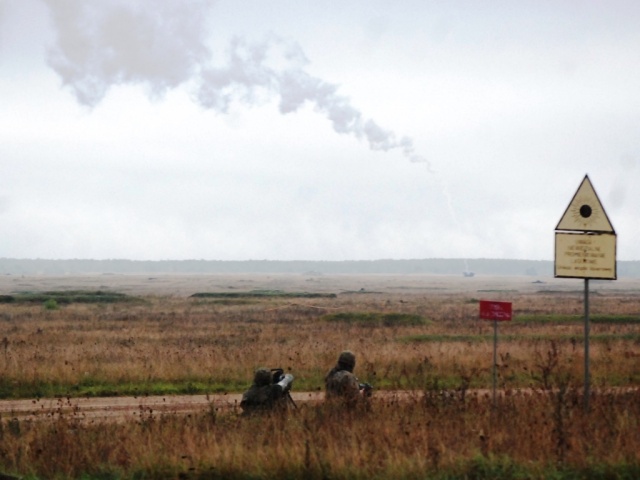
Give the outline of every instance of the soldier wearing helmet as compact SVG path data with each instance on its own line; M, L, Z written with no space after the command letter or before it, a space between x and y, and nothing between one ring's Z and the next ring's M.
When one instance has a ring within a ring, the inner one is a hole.
M286 409L288 397L294 377L290 374L284 374L280 369L272 373L269 369L263 368L258 368L254 374L253 384L243 395L240 405L244 414L248 414L263 411L268 411L276 409Z
M371 392L371 386L367 384L360 384L353 372L356 364L356 356L350 351L347 350L340 353L337 363L329 372L325 378L326 394L327 399L342 399L346 400L348 404L355 404L363 395L370 396Z

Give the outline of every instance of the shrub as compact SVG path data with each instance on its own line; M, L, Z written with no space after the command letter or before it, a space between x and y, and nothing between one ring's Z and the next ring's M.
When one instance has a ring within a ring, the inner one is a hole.
M51 298L48 298L43 304L44 308L47 310L57 310L59 307L58 303L55 299Z

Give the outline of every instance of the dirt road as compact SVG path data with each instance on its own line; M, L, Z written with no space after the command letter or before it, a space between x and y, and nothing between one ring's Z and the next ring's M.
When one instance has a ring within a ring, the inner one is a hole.
M238 408L242 394L221 394L219 395L152 396L130 397L72 398L26 400L6 400L0 401L0 418L17 418L23 420L41 420L54 419L62 417L92 420L104 419L121 420L144 418L152 415L166 413L185 413L203 411L210 409L223 410ZM297 403L321 401L324 397L324 392L291 392L292 398Z
M75 420L98 421L123 421L147 418L153 415L203 412L212 409L217 411L240 410L241 394L220 394L216 395L199 395L120 397L43 399L29 400L0 400L0 419L41 420L54 420L62 417ZM423 391L375 391L375 398L383 398L387 401L404 401L421 398ZM296 405L324 401L324 391L315 392L290 392ZM546 393L542 390L523 389L506 392L498 390L498 395L529 395L535 393ZM640 389L636 387L606 389L607 393L633 392L640 396ZM466 395L481 396L492 396L491 389L469 390ZM454 395L453 391L447 393ZM592 394L598 393L592 390Z
M106 420L117 421L134 420L162 414L201 412L211 409L224 410L240 409L241 394L220 394L216 395L200 395L117 397L85 398L65 398L26 400L0 400L0 419L41 420L53 420L63 417L71 419L94 421ZM291 392L291 396L296 405L319 402L324 399L324 391L314 392ZM407 399L416 393L408 391L375 392L377 397L383 396L389 399Z

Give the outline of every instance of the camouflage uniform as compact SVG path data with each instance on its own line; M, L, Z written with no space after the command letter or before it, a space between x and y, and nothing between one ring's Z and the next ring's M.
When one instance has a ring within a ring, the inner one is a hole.
M359 382L357 378L353 373L356 361L353 353L349 351L343 351L340 355L336 366L332 368L325 378L326 396L329 400L338 398L346 400L351 403L357 401L361 396Z
M268 369L260 368L255 373L253 383L249 389L243 395L240 405L244 414L281 409L286 409L287 405L287 396L293 376L287 375L287 382L272 383L272 374Z

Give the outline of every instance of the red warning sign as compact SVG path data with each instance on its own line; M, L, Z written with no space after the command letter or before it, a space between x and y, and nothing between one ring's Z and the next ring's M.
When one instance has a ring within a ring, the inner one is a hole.
M484 320L507 321L512 321L512 303L510 302L490 301L480 300L480 319Z

